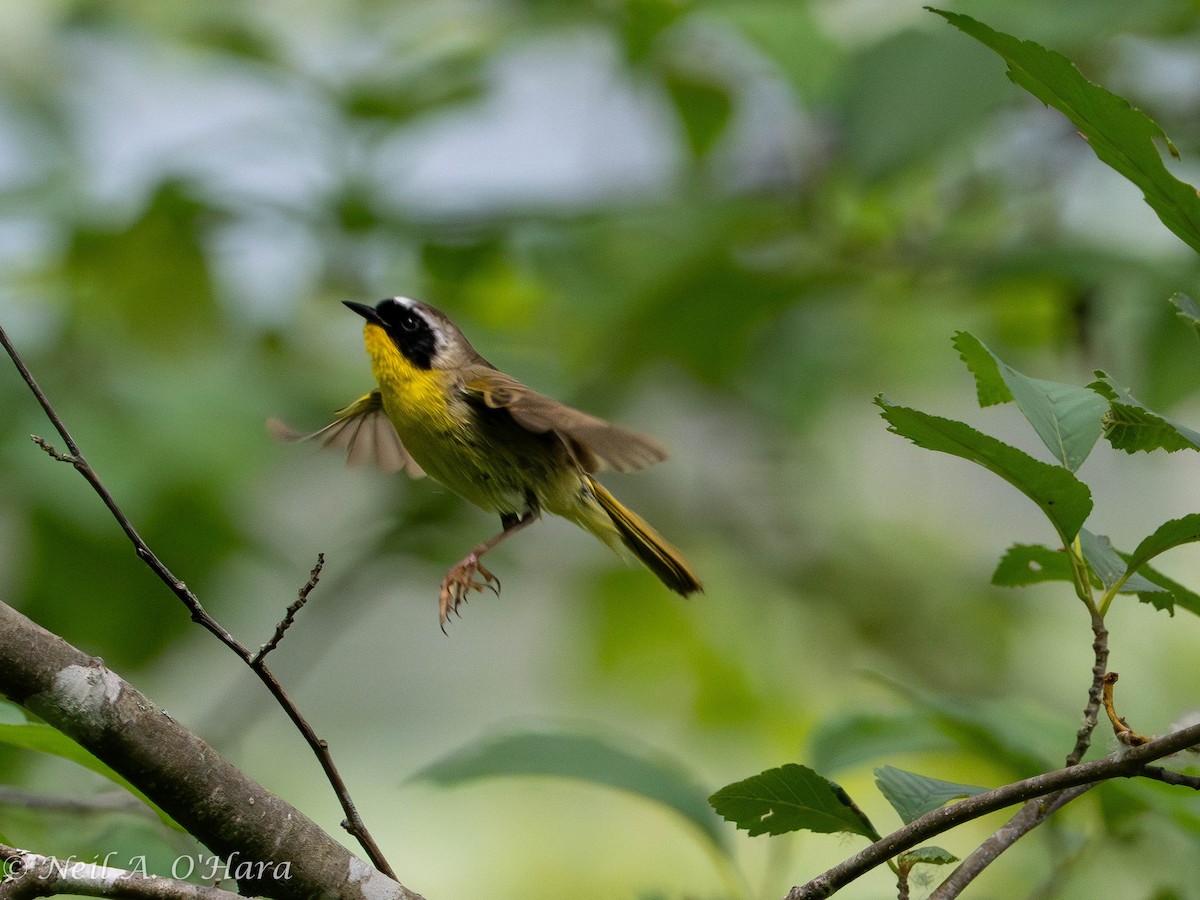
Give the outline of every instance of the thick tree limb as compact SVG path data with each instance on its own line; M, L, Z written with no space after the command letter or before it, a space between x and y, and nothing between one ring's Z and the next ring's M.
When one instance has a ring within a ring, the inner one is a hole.
M89 656L6 605L0 603L0 692L72 738L140 789L166 813L220 857L268 863L264 871L239 880L240 891L281 900L310 900L316 896L346 900L419 900L419 896L357 858L303 814L250 779L101 662ZM286 863L287 879L272 877Z

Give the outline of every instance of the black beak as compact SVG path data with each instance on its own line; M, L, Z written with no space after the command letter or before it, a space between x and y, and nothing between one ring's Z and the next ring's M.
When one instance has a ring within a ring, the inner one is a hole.
M350 301L343 301L344 305L371 323L382 325L383 321L376 309L368 305Z

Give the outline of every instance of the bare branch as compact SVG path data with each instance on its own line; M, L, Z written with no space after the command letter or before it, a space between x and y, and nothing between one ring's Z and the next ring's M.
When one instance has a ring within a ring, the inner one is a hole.
M1114 688L1119 676L1117 672L1109 672L1104 676L1103 685L1103 705L1118 741L1127 746L1138 746L1148 743L1151 739L1137 732L1129 726L1125 718L1118 715L1115 708Z
M345 900L417 900L419 896L354 856L304 814L253 781L109 668L0 602L0 693L26 708L81 745L144 792L145 796L221 858L235 857L269 866L237 878L241 892L284 900L309 900L317 896L337 896Z
M840 888L899 854L962 823L1021 802L1113 778L1146 775L1147 763L1176 753L1200 742L1200 725L1194 725L1116 755L1075 765L1010 784L932 811L880 840L804 885L795 887L787 894L787 900L810 900L827 897Z
M1185 787L1200 791L1200 776L1187 775L1176 771L1159 767L1147 766L1141 774L1144 777L1175 786Z
M1095 785L1088 785L1060 793L1054 798L1043 798L1027 803L1024 807L961 862L931 896L943 900L957 896L964 888L1001 854L1024 835L1041 824L1063 805L1088 790ZM1093 659L1092 676L1081 724L1077 732L1075 745L1066 758L1066 767L1077 765L1089 749L1093 732L1098 722L1101 705L1108 707L1111 687L1106 670L1108 661L1108 631L1102 615L1090 600L1084 600L1090 616L1093 639Z
M149 815L157 821L157 817L150 808L126 791L118 790L86 797L60 796L39 794L0 784L0 805L4 805L44 811L74 814L125 812Z
M1108 631L1103 618L1094 605L1089 603L1088 607L1093 635L1093 644L1094 662L1092 670L1092 680L1089 690L1082 723L1077 733L1075 746L1065 761L1067 767L1078 764L1083 758L1089 748L1092 733L1097 723L1108 662Z
M317 562L310 574L309 580L299 591L297 600L287 607L284 619L277 625L273 635L253 656L249 661L252 668L258 666L264 658L278 646L288 629L293 625L297 614L307 601L309 596L318 584L320 574L324 566L325 558L323 553L319 553Z
M1026 803L1019 812L959 864L955 869L930 896L928 900L948 900L955 897L1002 853L1068 803L1095 787L1099 781L1072 788Z
M235 893L218 888L71 859L64 860L0 845L0 858L3 862L4 879L0 883L0 900L19 900L65 894L121 900L244 900Z
M1 327L0 343L12 359L22 377L69 449L70 456L62 455L40 437L31 436L36 443L56 459L72 464L95 490L132 543L138 556L189 610L192 619L218 638L253 670L304 737L318 760L339 801L346 818L343 827L356 838L376 868L395 880L396 875L362 819L330 752L327 742L319 737L263 662L264 653L254 654L239 642L206 611L195 594L162 563L142 538L85 458L68 430ZM315 587L316 570L310 580ZM283 636L277 631L276 645Z

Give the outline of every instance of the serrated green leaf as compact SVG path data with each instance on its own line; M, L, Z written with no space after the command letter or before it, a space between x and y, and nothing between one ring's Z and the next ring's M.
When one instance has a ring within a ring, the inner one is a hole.
M880 840L880 835L863 812L858 808L840 786L807 767L799 764L787 764L724 787L710 797L710 803L719 814L753 836L766 833L776 835L798 830L807 830L822 833L852 833L862 835L873 841Z
M852 714L840 716L823 722L815 728L809 742L809 758L815 771L836 772L887 756L915 752L953 749L953 743L935 729L929 727L928 717L922 714L909 712L891 715Z
M907 824L927 813L944 805L949 801L977 795L990 789L981 787L956 783L928 777L889 766L885 766L875 770L876 782L880 790L902 819Z
M412 780L422 780L445 786L457 785L484 778L518 776L553 776L573 779L623 790L666 807L694 825L723 855L730 852L726 834L709 808L706 790L676 762L648 752L623 749L606 739L586 734L549 732L520 732L485 737L434 763L412 776Z
M953 345L959 352L960 358L975 378L978 402L981 408L1013 401L1014 397L1001 373L999 360L981 342L968 332L957 332L953 339Z
M1049 450L1067 468L1075 472L1087 457L1102 433L1101 419L1106 407L1104 400L1085 387L1029 377L1000 360L989 348L968 332L957 332L953 342L964 362L975 377L978 398L981 407L1013 400Z
M893 405L880 395L875 400L892 432L907 438L919 446L957 456L981 465L1003 478L1035 502L1055 527L1064 544L1073 540L1092 509L1090 490L1067 469L1039 461L1018 449L977 431L964 423Z
M1137 546L1127 561L1127 571L1132 572L1138 569L1145 563L1164 552L1175 547L1200 540L1200 514L1193 513L1180 518L1167 521L1160 526Z
M930 845L905 852L898 857L898 863L902 868L910 869L917 864L948 865L958 861L958 857L939 847Z
M124 778L63 733L48 725L34 722L28 722L23 724L0 723L0 744L50 755L71 761L107 779L130 793L153 810L164 823L175 830L183 830L172 819L139 790Z
M1147 203L1174 234L1200 253L1200 200L1194 187L1174 177L1165 166L1155 141L1160 139L1174 156L1179 155L1159 125L1120 97L1085 79L1070 60L1031 41L1023 41L992 29L966 15L932 9L957 28L992 49L1007 62L1009 79L1069 118L1090 145L1097 157L1140 188Z
M1200 336L1200 305L1189 296L1182 293L1176 293L1168 299L1176 308L1178 315L1190 323Z
M1127 575L1128 568L1127 559L1115 550L1106 536L1092 534L1084 528L1079 535L1082 552L1091 570L1100 580L1103 587L1107 590ZM1148 593L1161 592L1166 589L1152 583L1134 572L1130 572L1118 592L1123 593Z
M1097 380L1087 386L1109 402L1109 410L1102 417L1104 434L1113 447L1130 453L1160 449L1172 452L1184 449L1200 450L1200 433L1151 411L1125 390L1117 387L1103 371L1096 371Z
M1069 559L1065 551L1052 549L1041 545L1019 545L1011 545L997 565L991 580L992 585L1015 587L1050 581L1072 582L1074 577Z
M1138 593L1138 599L1174 616L1174 607L1178 606L1200 617L1200 596L1184 586L1164 575L1148 564L1143 564L1138 570L1138 574L1166 591L1153 593L1147 592Z

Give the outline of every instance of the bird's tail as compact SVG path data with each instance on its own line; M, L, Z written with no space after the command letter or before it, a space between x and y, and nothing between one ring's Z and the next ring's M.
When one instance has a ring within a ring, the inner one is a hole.
M670 589L684 596L702 591L703 587L681 555L643 519L623 505L599 483L588 477L588 486L603 511L611 521L622 544L626 547L653 573Z

